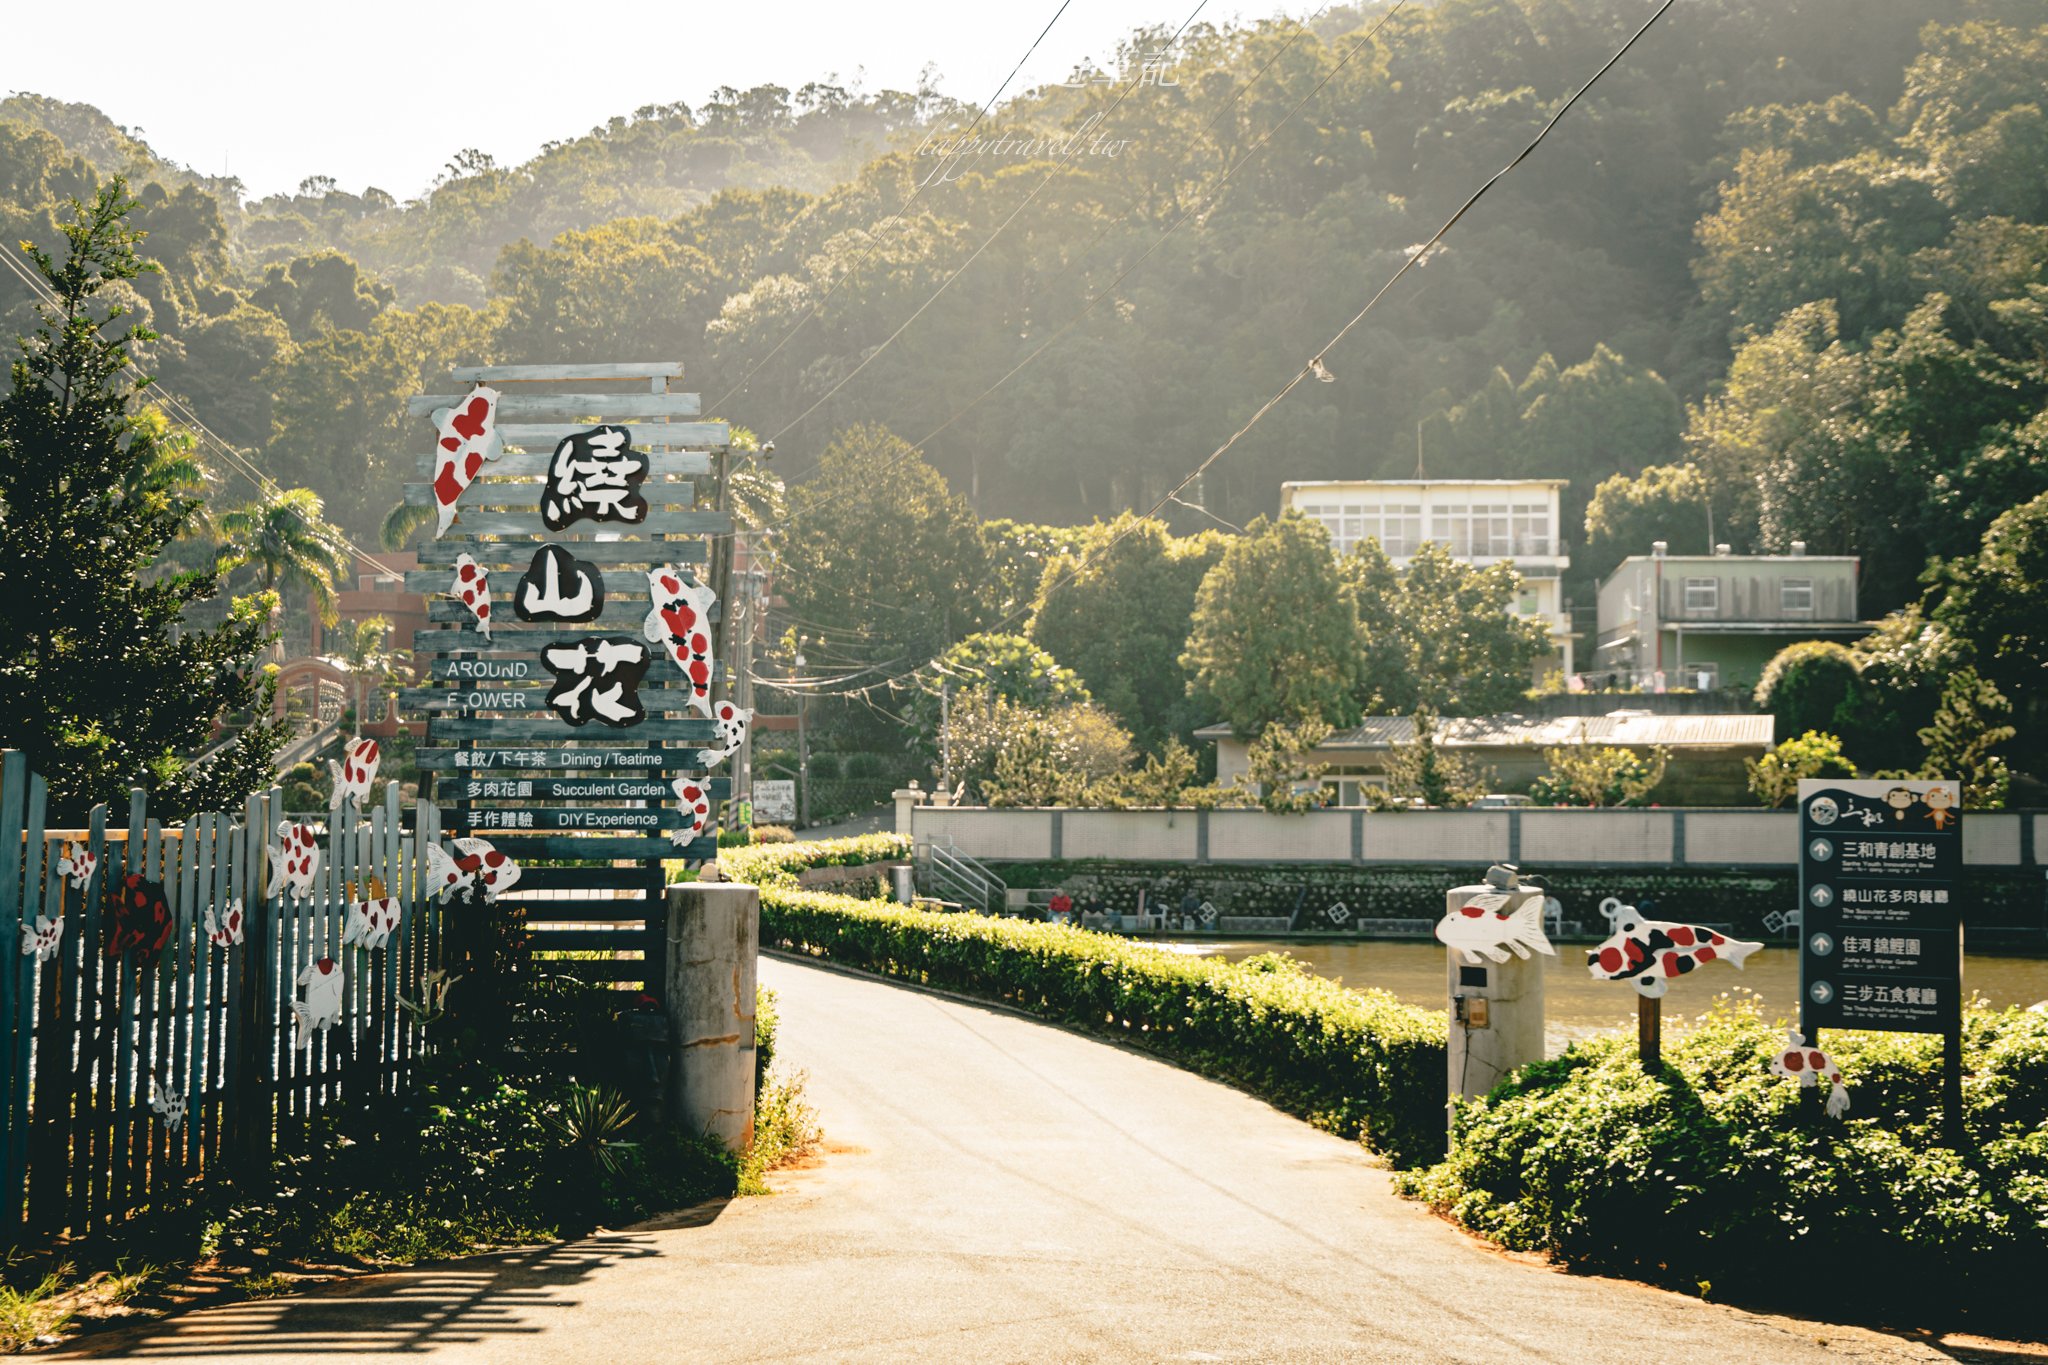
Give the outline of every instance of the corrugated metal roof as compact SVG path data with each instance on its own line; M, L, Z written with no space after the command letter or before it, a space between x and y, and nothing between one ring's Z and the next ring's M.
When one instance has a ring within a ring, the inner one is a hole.
M1620 746L1717 747L1767 747L1773 742L1774 718L1768 714L1664 715L1618 710L1603 716L1526 717L1518 714L1442 719L1438 725L1438 741L1452 747L1556 746L1577 743ZM1358 726L1332 733L1321 748L1374 749L1413 741L1414 727L1411 716L1369 717ZM1199 739L1220 739L1230 736L1229 726L1214 725L1195 732Z

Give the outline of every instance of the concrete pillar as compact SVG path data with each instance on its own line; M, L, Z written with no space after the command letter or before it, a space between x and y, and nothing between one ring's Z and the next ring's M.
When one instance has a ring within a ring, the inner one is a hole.
M894 829L897 833L908 836L913 834L913 810L923 802L926 795L915 781L909 787L895 790L892 794L895 804L895 816Z
M666 974L667 1008L675 1044L667 1089L667 1119L695 1132L713 1135L738 1152L752 1143L755 1096L755 1018L759 917L758 889L750 885L683 883L667 887L668 924Z
M1456 946L1447 949L1447 993L1451 1001L1448 1028L1448 1091L1453 1110L1458 1101L1483 1095L1512 1070L1545 1057L1544 968L1550 946L1539 930L1529 944L1531 955L1523 958L1506 948L1507 961L1495 963L1478 952L1481 961L1474 963ZM1446 894L1446 920L1452 920L1476 897L1507 893L1507 911L1517 911L1532 902L1541 907L1544 891L1516 883L1509 868L1490 869L1487 883L1454 888Z

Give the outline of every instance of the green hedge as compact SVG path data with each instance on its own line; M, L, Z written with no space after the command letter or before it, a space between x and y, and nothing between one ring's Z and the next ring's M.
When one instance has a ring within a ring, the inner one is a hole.
M1961 1151L1939 1143L1940 1039L1925 1035L1830 1032L1824 1041L1850 1088L1853 1108L1841 1121L1825 1117L1815 1096L1767 1069L1785 1039L1750 998L1717 1004L1698 1026L1666 1041L1662 1075L1642 1074L1631 1038L1611 1037L1573 1046L1562 1058L1527 1068L1460 1112L1452 1156L1426 1171L1402 1175L1400 1187L1475 1231L1512 1249L1547 1252L1574 1266L1643 1277L1723 1296L1795 1300L1813 1311L1835 1311L1848 1297L1878 1308L1979 1307L2034 1302L2048 1259L2048 1014L1974 1009L1965 1018L1966 1139Z
M773 883L794 884L796 873L817 867L856 866L909 858L912 844L908 836L890 832L880 832L850 837L802 842L767 844L720 849L718 864L723 879L766 886Z
M1401 1166L1435 1159L1444 1149L1445 1026L1441 1016L1401 1004L1385 991L1356 991L1303 972L1293 960L1274 954L1235 964L1173 953L1109 935L1041 923L927 911L794 888L784 880L762 880L762 943L849 966L1011 1004L1046 1017L1127 1038L1204 1073L1242 1086L1329 1130L1360 1139Z

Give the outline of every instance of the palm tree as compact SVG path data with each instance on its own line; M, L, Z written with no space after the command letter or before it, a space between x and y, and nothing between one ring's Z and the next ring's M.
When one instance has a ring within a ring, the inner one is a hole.
M333 635L334 654L346 664L351 675L356 723L359 730L368 718L365 711L367 684L374 679L380 686L392 681L398 664L411 656L408 651L389 648L389 638L394 624L387 618L378 615L347 623Z
M342 532L322 518L323 502L311 489L273 489L255 501L221 514L218 524L223 541L217 567L224 572L249 564L259 569L259 586L267 591L301 588L307 591L323 623L335 622L336 586L351 564L351 551Z

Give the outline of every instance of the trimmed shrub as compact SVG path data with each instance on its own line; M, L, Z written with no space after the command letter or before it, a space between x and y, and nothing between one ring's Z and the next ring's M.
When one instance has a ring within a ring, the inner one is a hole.
M966 914L944 914L800 889L766 877L760 881L762 943L856 968L1007 1003L1041 1016L1126 1038L1207 1075L1242 1086L1328 1130L1359 1139L1400 1166L1439 1157L1444 1147L1445 1026L1441 1016L1402 1004L1386 991L1352 991L1275 954L1245 965L1192 957L1081 929Z
M804 842L759 844L719 852L719 872L725 880L766 886L774 883L794 885L797 873L816 867L858 866L907 858L912 848L909 837L888 831L855 836Z
M1717 1002L1695 1028L1667 1039L1661 1075L1643 1075L1631 1039L1611 1036L1572 1046L1561 1058L1528 1067L1461 1111L1450 1158L1398 1180L1402 1190L1506 1248L1547 1252L1572 1266L1646 1278L1714 1294L1899 1309L2031 1304L2048 1257L2048 1014L1973 1009L1965 1016L1965 1143L1960 1151L1940 1145L1941 1043L1939 1036L1831 1031L1823 1042L1851 1087L1852 1109L1842 1121L1825 1117L1816 1096L1768 1070L1785 1039L1751 998Z

